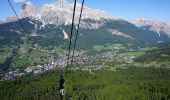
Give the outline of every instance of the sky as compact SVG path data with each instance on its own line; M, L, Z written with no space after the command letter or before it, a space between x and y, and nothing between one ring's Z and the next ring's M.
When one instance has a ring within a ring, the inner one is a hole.
M114 17L121 17L127 20L132 20L138 18L143 18L157 20L161 21L170 22L170 16L169 12L170 8L170 0L85 0L85 5L91 8L104 10L106 12ZM8 0L0 0L0 20L4 20L8 17L10 16L14 16L14 14L8 3ZM58 0L28 0L31 2L36 6L39 7L46 3L53 3L57 1ZM27 0L11 0L12 4L18 13L20 9L24 2L22 2ZM67 0L71 3L75 0ZM81 1L83 0L78 0L79 3L83 2Z

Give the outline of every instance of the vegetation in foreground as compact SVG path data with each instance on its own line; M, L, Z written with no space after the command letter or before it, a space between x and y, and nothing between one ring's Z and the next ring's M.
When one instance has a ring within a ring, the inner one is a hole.
M166 68L155 68L151 67L145 68L130 67L118 68L111 67L112 70L108 69L106 70L90 71L83 71L79 70L71 71L66 78L65 89L66 87L66 95L65 99L72 98L75 100L169 100L170 98L170 70ZM15 80L0 82L0 99L3 100L55 100L59 100L61 99L59 93L59 80L60 74L59 70L56 69L56 70L45 73L41 75L30 77L29 76L29 75L16 80Z
M121 52L114 58L110 60L114 60L110 63L104 62L108 65L107 69L101 70L84 71L80 70L72 70L66 77L66 81L65 85L66 91L66 95L65 99L72 98L75 100L170 100L170 74L169 63L170 55L169 50L169 45L166 44L165 46L156 46L155 48L143 50L143 49L128 51L128 50ZM14 80L0 82L0 100L48 100L46 99L55 100L60 100L59 88L59 84L60 70L56 69L57 70L50 71L37 76L26 75L21 78ZM1 56L0 63L2 66L6 59L12 57L11 67L20 68L25 65L35 65L41 63L46 63L44 59L50 58L52 59L51 55L65 55L63 49L58 47L53 47L45 48L48 50L43 50L40 48L36 50L31 50L31 52L25 52L24 48L18 52L14 49L10 49L10 47L1 45L0 47L1 49L0 53L2 55L6 53L6 56ZM91 54L98 52L97 53L113 50L117 50L116 45L110 47L106 45L105 46L97 45L92 48ZM117 45L118 49L123 49L123 45ZM135 67L130 67L133 65L140 65ZM1 66L1 71L5 67ZM16 53L14 57L13 53ZM103 63L101 62L95 62L98 63ZM145 65L150 65L148 66L143 66ZM143 67L141 67L142 63ZM81 68L82 66L78 66ZM148 67L153 66L155 67Z

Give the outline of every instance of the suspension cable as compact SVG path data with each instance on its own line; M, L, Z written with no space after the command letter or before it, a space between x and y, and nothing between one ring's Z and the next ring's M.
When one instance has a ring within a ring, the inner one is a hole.
M75 49L77 44L77 40L79 32L81 19L82 18L82 14L84 6L84 0L82 2L82 4L80 14L78 25L77 31L76 34L75 43L74 44L73 53L72 57L71 64L72 65L75 52Z
M66 72L67 75L69 62L71 50L72 41L73 35L74 22L75 16L76 4L77 0L74 0L74 6L73 13L72 22L71 31L69 45L69 49L67 61Z
M18 20L18 21L20 24L24 32L24 36L25 34L27 37L27 33L28 33L26 29L25 29L23 24L20 20L19 16L17 15L16 11L13 6L11 2L9 1L11 0L8 0L8 2L14 13Z

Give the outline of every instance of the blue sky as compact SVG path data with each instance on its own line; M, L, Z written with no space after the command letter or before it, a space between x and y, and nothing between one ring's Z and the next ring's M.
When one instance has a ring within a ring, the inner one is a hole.
M170 8L170 0L85 0L85 5L91 8L100 9L104 10L105 11L114 17L122 17L126 19L131 20L135 18L145 18L157 20L164 21L170 21L170 16L169 12ZM4 20L6 17L10 16L14 16L14 14L8 4L7 0L0 0L0 11L1 13L0 20ZM52 3L57 1L55 0L28 0L30 1L36 6L41 7L43 4L48 3ZM17 12L19 12L20 9L23 3L18 3L12 2ZM68 0L69 2L73 2L73 0ZM78 0L78 2L81 2L83 0ZM12 1L14 0L10 0Z

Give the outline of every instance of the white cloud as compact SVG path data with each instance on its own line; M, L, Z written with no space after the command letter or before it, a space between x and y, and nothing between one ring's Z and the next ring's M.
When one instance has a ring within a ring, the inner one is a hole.
M25 2L28 0L12 0L16 3L20 3Z

